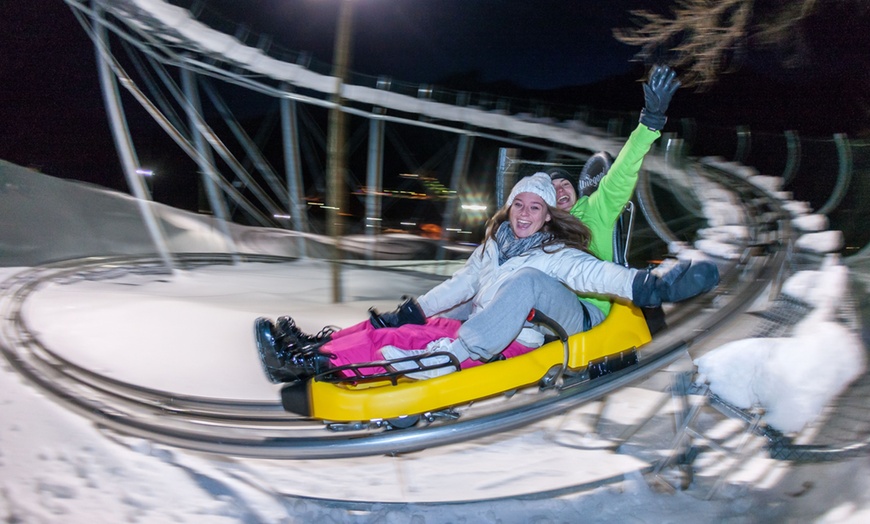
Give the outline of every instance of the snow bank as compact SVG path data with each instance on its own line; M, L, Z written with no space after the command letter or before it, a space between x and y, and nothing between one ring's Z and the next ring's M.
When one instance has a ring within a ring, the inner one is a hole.
M764 419L767 424L784 432L798 432L819 415L823 408L866 370L866 352L859 336L837 320L838 309L847 288L848 269L837 262L835 257L830 257L821 270L799 272L784 284L784 292L817 304L812 313L795 326L793 336L776 338L751 338L727 343L697 359L698 372L708 381L712 392L742 409L758 406L764 408Z

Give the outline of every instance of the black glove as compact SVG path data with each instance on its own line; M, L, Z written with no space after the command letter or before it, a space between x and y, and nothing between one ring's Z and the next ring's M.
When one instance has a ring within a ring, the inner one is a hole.
M665 114L674 92L680 87L681 83L675 79L676 73L665 65L655 65L647 83L643 85L645 106L641 112L640 123L655 131L662 130L667 120Z
M632 302L639 307L653 307L658 306L665 302L680 302L709 291L719 284L719 276L718 267L710 261L678 261L668 260L655 269L638 271L633 281L632 292Z
M370 316L370 320L375 329L387 327L397 327L407 324L425 325L426 321L426 317L422 309L413 297L402 296L403 301L395 311L384 313L378 313L374 307L369 309Z

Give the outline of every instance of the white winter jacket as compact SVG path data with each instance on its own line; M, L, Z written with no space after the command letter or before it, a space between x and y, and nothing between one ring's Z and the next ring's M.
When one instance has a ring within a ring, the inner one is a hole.
M627 268L611 262L604 262L589 254L574 248L567 248L552 252L557 246L550 246L547 253L540 246L520 256L512 257L499 267L498 260L498 245L493 239L474 250L464 266L451 277L419 298L418 302L427 316L437 315L470 300L473 305L469 319L490 304L498 290L511 275L520 268L530 267L539 270L561 282L577 294L597 294L632 299L632 283L637 270ZM521 343L531 347L538 347L543 341L543 335L527 325L516 339Z

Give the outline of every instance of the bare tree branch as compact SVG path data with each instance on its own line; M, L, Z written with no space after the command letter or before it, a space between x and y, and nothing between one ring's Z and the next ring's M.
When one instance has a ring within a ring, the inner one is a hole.
M792 51L786 54L785 65L799 66L803 40L795 28L799 26L798 22L810 15L818 6L818 0L791 0L764 2L756 0L676 0L672 15L666 16L646 10L633 11L637 27L613 29L615 38L624 43L641 48L635 58L646 61L664 52L668 52L670 65L681 70L681 79L686 86L695 86L701 90L715 83L720 75L739 67L741 59L752 42Z

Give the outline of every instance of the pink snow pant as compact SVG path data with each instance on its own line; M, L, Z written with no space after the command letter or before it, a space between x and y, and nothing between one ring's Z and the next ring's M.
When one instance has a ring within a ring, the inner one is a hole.
M458 330L462 324L459 320L437 317L427 319L426 325L407 324L396 328L385 328L375 329L368 320L332 334L332 340L323 346L322 351L335 355L331 362L335 366L383 360L379 350L388 345L403 349L424 349L429 342L443 338L456 339ZM514 341L501 353L507 358L524 354L534 349ZM484 363L469 358L460 364L463 369L477 366ZM380 373L386 371L381 367L368 367L360 370L363 374ZM353 376L353 373L345 371L343 376Z

